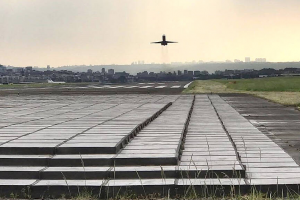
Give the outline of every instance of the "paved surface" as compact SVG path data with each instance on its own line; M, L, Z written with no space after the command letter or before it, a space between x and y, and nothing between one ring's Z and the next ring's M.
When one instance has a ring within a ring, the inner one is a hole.
M45 84L45 87L32 88L28 87L18 88L0 88L0 94L2 95L17 94L21 95L36 94L36 95L40 94L54 94L65 95L84 94L88 95L89 94L105 94L109 95L114 94L179 94L192 82L180 81L174 82L157 82L143 83L121 84L116 84L104 85L95 83L91 84L85 84L81 86L74 84L74 86L66 86L58 84Z
M248 95L222 95L222 98L234 108L243 116L247 119L256 127L262 132L270 138L283 149L300 165L300 111L292 107L288 107L275 103L256 97Z
M125 187L130 186L143 192L141 185L145 187L151 192L161 192L160 189L183 189L187 185L202 186L234 186L249 189L253 186L264 187L275 190L280 186L298 186L300 182L300 167L294 160L293 155L281 148L287 146L276 137L260 127L256 127L260 119L246 119L252 114L240 114L244 109L238 109L235 103L235 97L222 97L214 95L150 95L56 96L52 95L26 96L1 96L0 101L0 113L2 117L0 121L0 193L10 192L24 186L30 186L38 197L46 192L55 193L73 191L77 192L78 187L110 187ZM293 115L288 115L287 120L294 119L297 113L293 111ZM297 134L296 129L292 135L296 144ZM281 128L280 137L286 129Z

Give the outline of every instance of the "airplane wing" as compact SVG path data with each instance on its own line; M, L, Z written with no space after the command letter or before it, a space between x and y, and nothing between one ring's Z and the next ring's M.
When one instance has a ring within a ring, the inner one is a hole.
M162 41L158 42L150 42L153 43L162 43Z
M169 41L165 41L168 43L177 43L179 42Z

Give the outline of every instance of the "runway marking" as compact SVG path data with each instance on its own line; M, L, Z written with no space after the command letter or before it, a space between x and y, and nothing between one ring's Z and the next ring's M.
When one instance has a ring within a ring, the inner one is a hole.
M142 88L150 88L154 86L142 86L144 87L139 87Z
M135 88L140 86L129 86L127 87L123 87L126 88Z
M142 85L146 83L139 83L137 84L142 84Z
M87 86L90 88L102 88L104 87L94 86Z
M159 86L154 88L157 88L155 89L165 88L167 86Z
M178 86L173 86L170 88L180 88L182 86L180 85Z
M115 89L116 88L121 88L125 86L115 86L105 85L104 88L111 88Z
M189 83L184 86L184 88L188 88L189 86L193 81Z

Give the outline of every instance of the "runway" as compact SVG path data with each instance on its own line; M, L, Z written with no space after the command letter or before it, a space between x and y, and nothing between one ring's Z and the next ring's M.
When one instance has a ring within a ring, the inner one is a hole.
M181 81L183 82L157 82L143 83L121 84L103 84L95 83L79 85L78 84L70 85L66 86L62 84L47 84L43 87L34 87L12 88L4 88L0 89L0 94L4 95L15 94L22 94L26 95L37 94L56 94L65 95L84 94L88 95L89 94L101 95L124 94L179 94L192 82Z

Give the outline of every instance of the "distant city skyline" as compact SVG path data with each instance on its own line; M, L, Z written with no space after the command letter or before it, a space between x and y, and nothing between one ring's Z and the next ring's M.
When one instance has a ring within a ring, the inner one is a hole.
M213 0L209 1L199 0L145 0L141 1L131 0L118 1L114 0L90 0L86 2L79 0L1 0L0 5L0 64L16 66L34 66L45 67L49 65L53 67L81 64L89 65L130 64L134 61L142 60L146 63L160 63L181 62L202 60L208 62L212 61L216 62L230 60L234 62L234 59L245 61L245 57L256 58L267 58L267 61L276 62L300 61L299 53L300 45L300 28L299 24L300 14L300 0L260 0L225 0ZM163 47L149 44L164 34L179 44Z
M175 65L193 64L210 63L227 63L246 62L244 63L250 62L254 62L258 63L263 62L270 62L272 61L268 61L267 58L253 58L253 60L252 61L250 57L245 57L245 60L235 59L232 60L228 59L224 61L206 61L200 60L184 61L182 62L178 61L166 63L144 62L146 61L142 60L134 61L129 64L126 63L122 64L113 64L115 63L109 64L88 64L90 65L85 64L65 65L53 67L51 68L56 68L66 66L92 66L111 65L144 65L155 64L164 65L162 64ZM9 64L7 65L0 63L0 65L2 65L10 67L28 67L41 68L45 68L50 69L51 67L52 66L48 64L45 66L35 66L31 65L23 66L14 66ZM300 62L300 61L290 61L293 62Z

